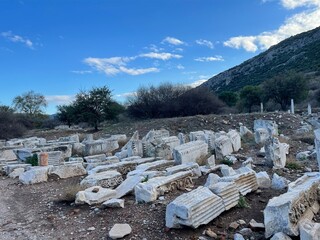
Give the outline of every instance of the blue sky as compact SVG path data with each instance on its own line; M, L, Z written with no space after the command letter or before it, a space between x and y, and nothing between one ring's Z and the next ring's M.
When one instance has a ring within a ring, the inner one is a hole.
M315 28L320 25L320 0L111 0L54 0L0 0L0 77L1 81L0 104L11 105L13 97L31 90L45 95L49 104L46 112L50 114L56 112L56 105L69 103L79 91L106 85L112 90L115 99L122 102L140 86L157 85L162 82L180 83L194 86L221 72L241 63L282 40L293 35Z

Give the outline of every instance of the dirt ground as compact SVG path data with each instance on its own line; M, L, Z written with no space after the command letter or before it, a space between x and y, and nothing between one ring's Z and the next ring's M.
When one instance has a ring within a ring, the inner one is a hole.
M150 204L139 204L135 203L134 195L124 196L125 204L125 209L102 209L98 206L77 206L71 201L66 201L66 194L77 188L81 178L63 179L51 179L45 183L30 185L21 185L17 179L13 179L3 176L0 180L0 239L99 239L108 239L108 232L115 223L128 223L132 228L132 233L123 239L159 240L188 239L196 240L200 237L211 238L203 234L205 230L209 228L218 234L219 239L233 239L233 235L241 229L248 226L249 220L254 219L258 222L263 222L263 210L267 204L269 199L284 192L268 189L251 193L245 196L249 208L235 207L225 212L208 224L197 229L188 228L178 229L165 229L165 210L167 204L187 190L179 190L166 194L164 200L159 200ZM239 127L239 121L252 130L254 118L274 119L279 125L279 132L291 138L287 141L290 145L290 153L288 157L288 162L294 162L294 169L276 170L278 174L292 181L301 176L305 171L305 166L317 172L317 165L315 159L299 162L294 161L297 152L307 150L312 144L312 136L306 135L301 136L294 133L303 120L301 117L284 113L279 114L274 113L270 114L233 115L219 116L213 115L171 119L160 119L152 121L139 121L127 123L119 123L108 126L102 131L95 133L95 138L107 134L115 134L124 133L129 136L138 129L142 136L151 129L167 128L174 135L181 131L185 133L192 131L207 129L217 131L230 129ZM238 153L246 157L252 156L256 165L254 171L266 171L272 176L273 170L263 165L263 158L257 156L260 146L255 145L252 141L243 141L243 148ZM62 132L58 131L36 131L28 134L30 135L52 139L74 133L75 131ZM248 223L240 226L236 231L229 228L230 223L241 219ZM254 231L249 239L265 239L262 231ZM204 184L208 176L203 176L194 181L194 188ZM240 167L241 161L232 167L236 168ZM88 132L77 130L83 136ZM315 220L319 221L320 217L316 215ZM91 226L96 229L90 231Z

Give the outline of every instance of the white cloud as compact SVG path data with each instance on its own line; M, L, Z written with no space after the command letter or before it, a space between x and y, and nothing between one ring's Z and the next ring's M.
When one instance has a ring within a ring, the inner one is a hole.
M154 59L167 60L174 58L178 59L182 58L182 56L177 54L173 54L164 52L160 53L156 52L151 52L149 53L141 54L138 56L143 57L150 58Z
M74 70L70 72L72 72L72 73L84 75L82 74L89 74L93 72L89 70Z
M96 70L100 72L104 72L107 75L115 75L121 73L125 73L131 75L139 75L152 72L156 72L160 71L156 68L142 68L138 69L134 68L129 68L127 67L127 63L137 58L136 56L134 57L122 57L100 58L93 58L91 57L84 59L84 62Z
M126 92L128 93L123 93L115 95L115 97L120 97L118 98L127 97L131 97L136 95L136 92Z
M154 44L150 44L149 46L144 48L145 49L150 50L154 52L159 52L164 51L164 48L161 48L157 46Z
M186 68L181 64L179 64L175 67L180 70L182 70Z
M292 9L303 6L308 7L308 9L294 15L287 19L278 29L271 31L267 32L263 32L257 35L253 36L241 36L233 37L223 43L225 46L234 48L238 49L242 48L250 52L254 52L258 50L265 50L272 46L289 37L315 28L319 26L320 12L320 0L281 0L281 4L288 9Z
M48 95L50 96L45 96L45 98L49 104L50 103L62 105L69 104L74 100L75 100L75 95Z
M219 61L224 61L223 57L218 55L211 57L201 57L194 59L195 61L204 62Z
M173 45L182 45L186 44L182 41L176 38L172 37L165 37L167 38L163 39L162 43L167 43Z
M206 46L211 49L215 48L214 47L214 45L211 41L202 39L198 39L197 41L196 39L196 44L204 46Z
M32 41L30 39L17 35L14 34L10 31L6 31L8 32L3 32L2 31L1 36L12 42L17 43L21 43L28 47L28 48L33 49L33 45L34 45Z
M188 86L192 88L198 87L199 86L208 80L206 79L200 79L198 80L193 82L189 84L186 84L186 86Z
M142 68L138 69L132 68L127 68L122 66L118 69L121 69L119 70L130 75L140 75L153 72L159 72L159 69L154 67L148 68Z

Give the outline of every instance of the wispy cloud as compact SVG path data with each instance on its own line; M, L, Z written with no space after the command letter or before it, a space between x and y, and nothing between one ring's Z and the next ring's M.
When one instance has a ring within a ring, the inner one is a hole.
M161 41L163 42L161 43L167 43L173 45L177 45L175 46L179 45L183 45L186 44L182 41L176 38L172 37L167 37Z
M196 39L196 44L208 47L208 48L213 49L214 47L214 45L211 41L202 39L198 39L197 41Z
M149 46L145 47L144 48L144 49L149 50L153 52L159 52L164 51L164 48L158 47L158 46L154 44L150 44Z
M320 12L320 0L280 0L283 7L287 9L294 9L303 6L309 8L306 10L302 10L302 12L295 14L286 20L278 29L271 31L261 33L257 35L249 36L239 36L233 37L223 43L225 46L237 49L243 49L249 52L254 52L258 50L265 50L272 46L289 37L300 33L306 31L313 29L319 26Z
M175 67L180 70L182 70L186 68L181 64L179 64Z
M123 93L115 95L115 97L121 98L124 97L132 97L136 95L136 92L126 92L128 93Z
M115 75L121 73L125 73L131 75L140 75L153 72L157 72L160 70L158 69L153 67L149 68L129 68L127 67L127 63L137 58L135 57L123 57L101 58L94 58L91 57L84 59L84 62L96 70L100 72L104 72L105 74L110 76Z
M168 53L164 52L158 53L160 52L151 52L149 53L141 54L138 56L143 57L150 58L154 59L167 60L174 58L178 59L182 58L182 56L177 54Z
M2 31L1 36L5 38L11 42L17 43L21 43L27 47L31 49L34 49L34 45L32 41L29 39L25 37L20 36L12 33L11 31L6 31L8 32L3 32Z
M224 61L223 57L218 55L214 56L208 57L201 57L194 59L196 61L201 62L205 62L220 61Z
M82 74L89 74L93 72L89 70L74 70L70 72L72 72L72 73L84 75Z
M193 88L198 87L199 86L208 80L206 79L201 79L197 80L191 83L185 85L190 87Z
M70 104L71 102L75 100L75 95L49 95L44 97L46 98L46 99L48 103L58 104L62 105L66 104Z

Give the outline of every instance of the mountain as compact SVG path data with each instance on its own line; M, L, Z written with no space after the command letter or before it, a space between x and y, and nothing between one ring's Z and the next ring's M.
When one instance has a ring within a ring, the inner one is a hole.
M206 82L201 85L201 87L207 87L216 92L229 91L237 91L247 85L257 85L277 75L289 70L293 70L304 74L313 73L320 75L320 27L314 29L291 37L271 47L267 50L241 64L219 74L211 78Z

